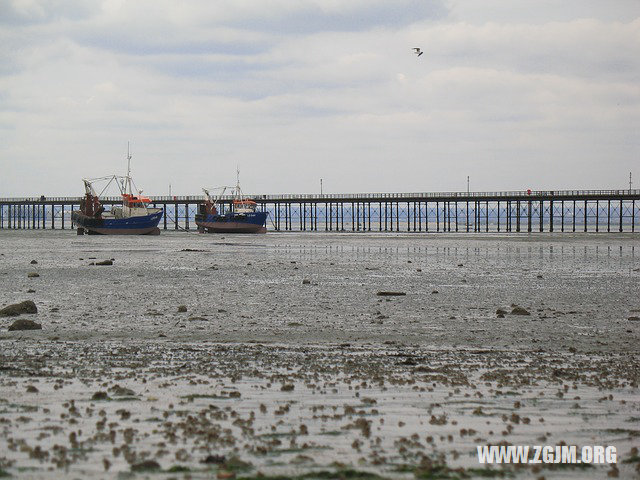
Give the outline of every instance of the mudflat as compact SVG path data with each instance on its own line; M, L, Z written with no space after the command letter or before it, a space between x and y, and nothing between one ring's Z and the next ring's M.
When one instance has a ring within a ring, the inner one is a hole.
M534 478L596 478L633 475L638 467L639 410L640 280L639 237L632 234L447 235L409 234L274 234L247 236L164 232L156 237L80 237L62 231L0 231L0 308L32 299L38 313L0 318L0 473L25 478L152 476L156 478L251 478L261 476L297 478L472 478L484 476ZM477 445L564 445L615 445L619 457L616 465L569 465L565 464L491 465L478 463ZM38 321L40 330L7 330L17 318Z

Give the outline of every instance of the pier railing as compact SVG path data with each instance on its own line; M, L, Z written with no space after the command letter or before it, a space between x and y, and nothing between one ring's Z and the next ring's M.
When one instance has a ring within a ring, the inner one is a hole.
M426 192L404 193L346 193L266 194L246 194L247 197L266 202L281 201L296 201L314 200L318 201L331 200L361 200L370 201L403 199L407 198L416 199L450 198L471 199L529 197L561 198L606 197L631 197L640 196L640 189L622 189L618 190L529 190L482 192ZM20 197L0 198L0 203L38 202L55 203L78 203L83 197L59 197L39 196L37 197ZM186 203L200 202L204 200L203 194L182 196L148 196L152 202L173 203L173 202ZM99 197L103 202L118 202L123 199L118 196ZM233 200L234 195L223 195L219 199L227 202Z

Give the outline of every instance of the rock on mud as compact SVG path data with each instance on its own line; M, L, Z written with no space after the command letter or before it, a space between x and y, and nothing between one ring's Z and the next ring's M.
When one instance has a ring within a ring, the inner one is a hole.
M108 400L109 398L107 392L103 391L98 391L93 394L91 399L94 400Z
M39 330L42 329L42 325L31 320L23 319L19 319L12 323L8 328L9 331L35 330Z
M223 455L208 455L205 459L201 461L201 463L208 464L215 464L220 465L225 463L227 458Z
M132 390L128 388L122 387L118 385L116 385L110 389L113 393L114 396L120 396L120 397L124 396L126 397L135 396L135 392ZM99 393L105 393L103 392L96 392Z
M37 272L29 272L27 276L29 277L27 278L36 278L40 276Z
M519 306L516 306L512 309L511 314L514 315L530 315L530 312L528 311L524 308Z
M145 461L131 465L131 471L136 472L153 471L161 469L159 463L154 460L145 460Z
M37 308L34 302L30 300L27 300L22 302L15 304L10 305L0 310L0 317L7 316L17 316L21 314L33 314L37 313Z
M95 265L98 266L104 266L113 265L113 261L111 260L105 260L101 261L95 262Z

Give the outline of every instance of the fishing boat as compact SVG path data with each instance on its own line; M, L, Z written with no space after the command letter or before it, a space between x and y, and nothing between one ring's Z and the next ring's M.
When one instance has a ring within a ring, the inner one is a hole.
M77 235L88 234L115 235L156 235L160 233L158 225L163 213L163 209L148 207L151 201L148 197L142 196L142 190L134 190L135 186L131 176L130 165L131 155L127 153L128 167L126 176L113 175L94 179L83 179L85 190L85 195L80 204L80 209L72 211L72 220L77 227ZM113 206L110 211L106 211L99 198L113 182L118 186L122 200L122 205ZM94 185L98 182L107 182L100 195L95 192Z
M199 232L204 233L267 233L266 224L267 212L257 211L257 205L255 201L244 196L240 188L238 174L238 180L235 187L232 187L232 198L230 210L222 213L218 211L218 207L223 208L221 200L228 187L223 187L218 197L214 198L208 189L202 188L205 195L205 203L200 205L198 214L196 214L195 221Z

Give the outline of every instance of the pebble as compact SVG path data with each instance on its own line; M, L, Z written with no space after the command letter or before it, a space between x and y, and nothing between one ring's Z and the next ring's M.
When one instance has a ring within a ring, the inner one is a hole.
M157 461L153 460L146 460L141 462L131 465L131 471L136 472L152 471L161 469L161 467Z
M37 313L37 308L34 302L30 300L28 300L15 304L9 305L1 309L0 310L0 317L9 316L17 316L21 314L33 314Z
M11 324L8 328L9 331L37 330L42 329L42 325L31 320L23 319L18 319Z

